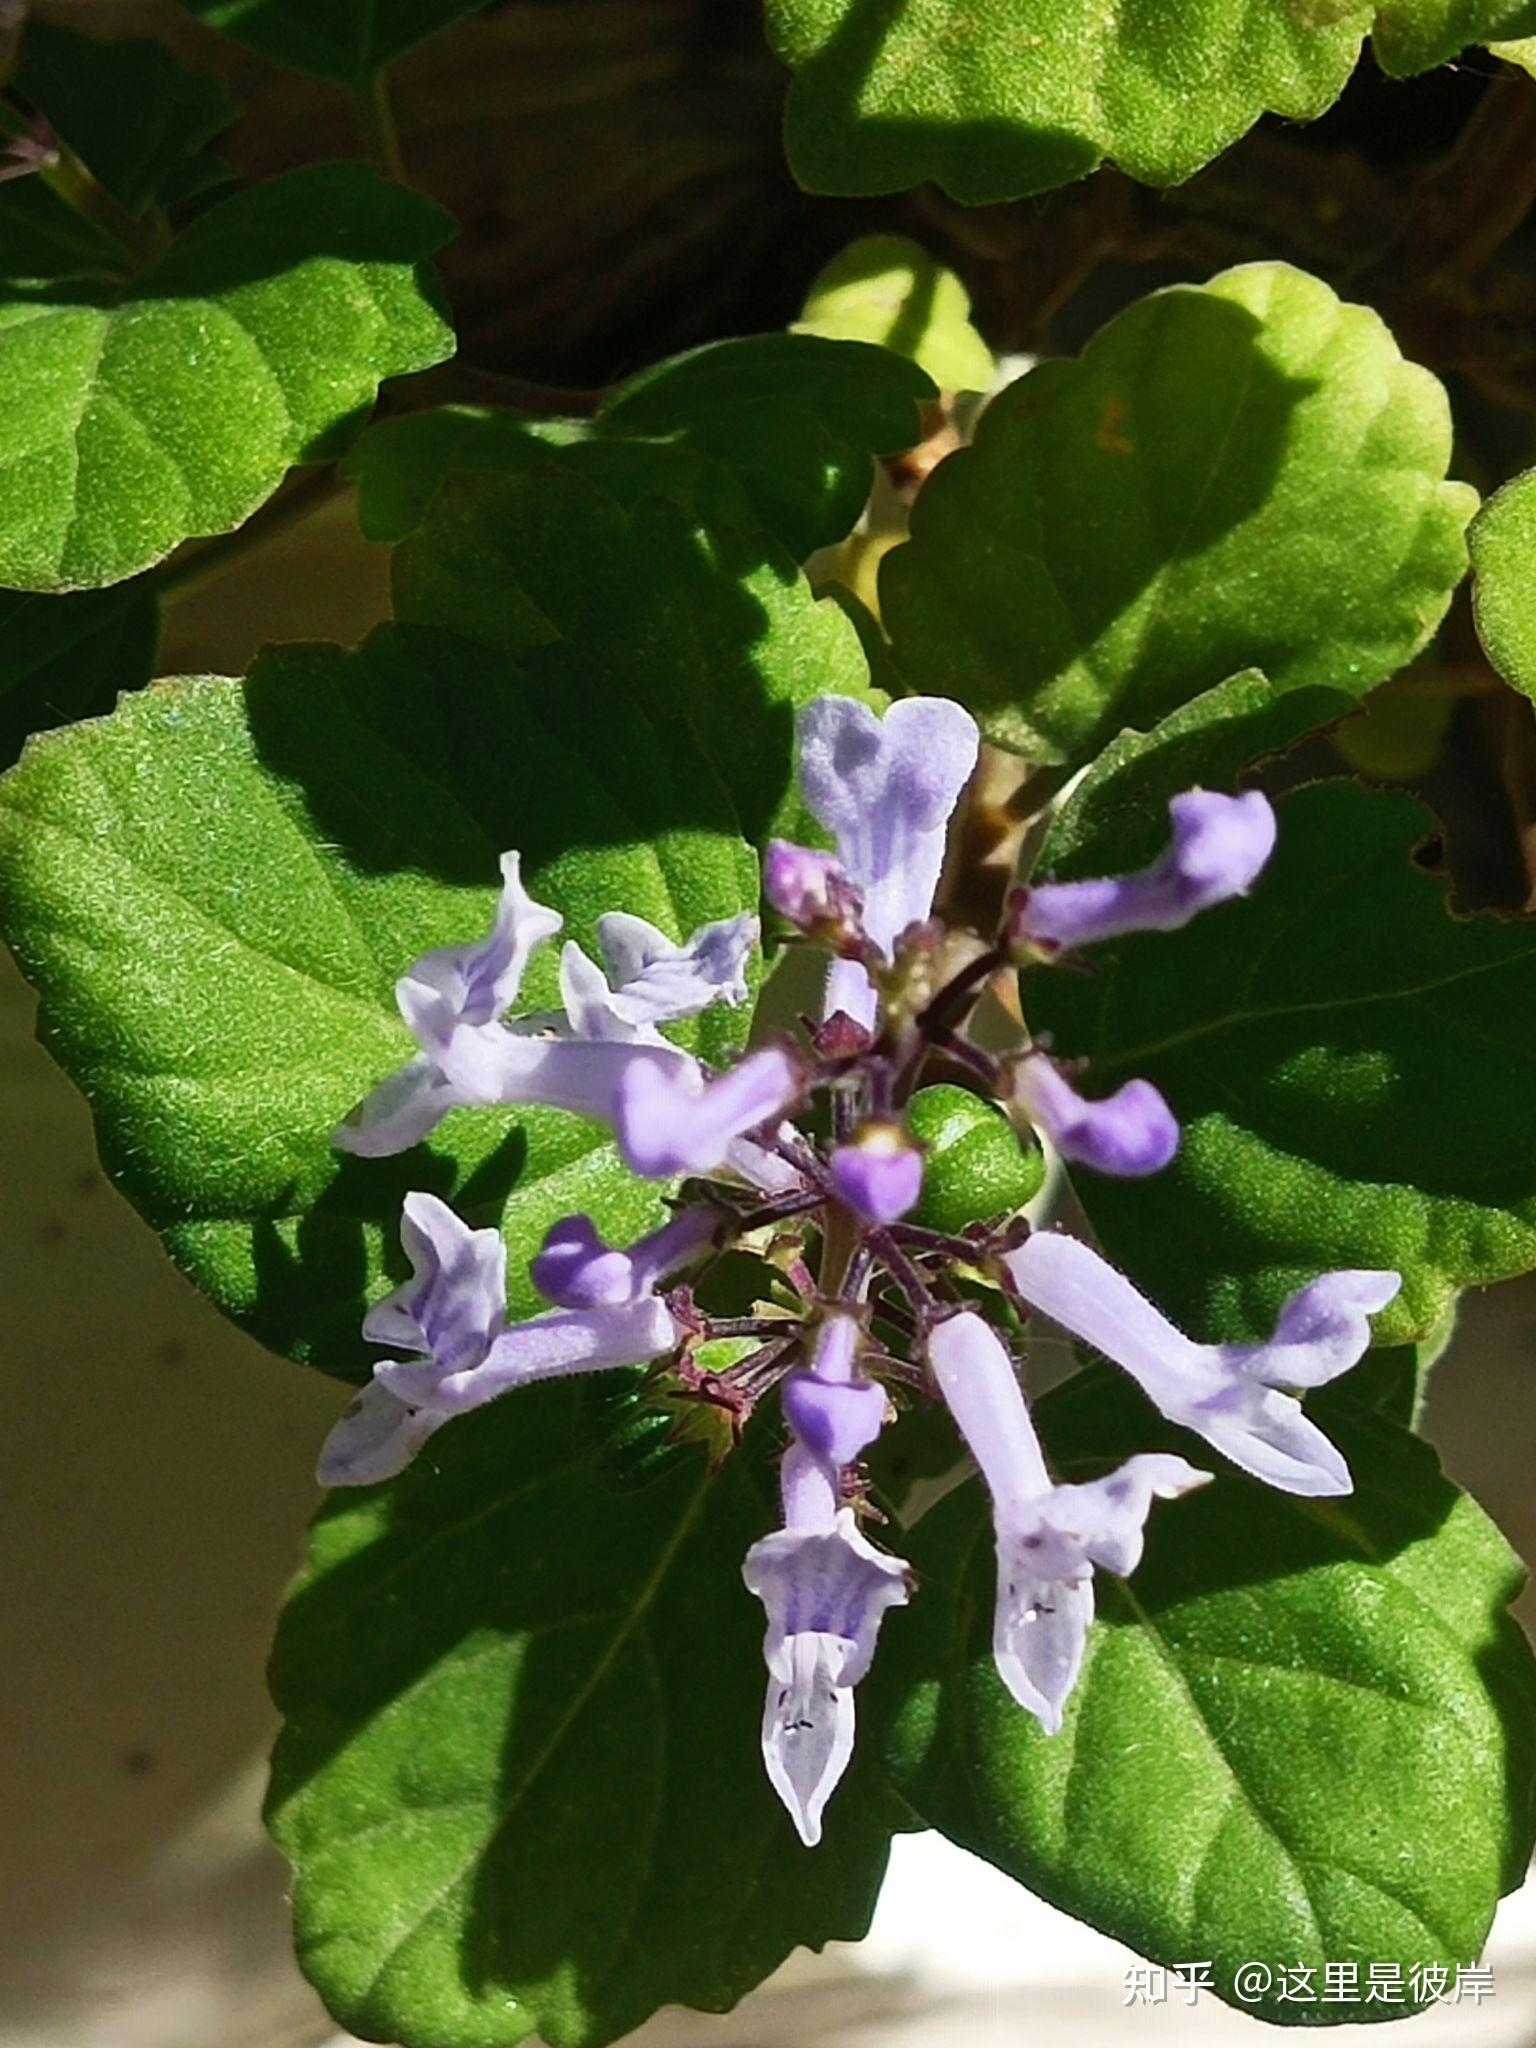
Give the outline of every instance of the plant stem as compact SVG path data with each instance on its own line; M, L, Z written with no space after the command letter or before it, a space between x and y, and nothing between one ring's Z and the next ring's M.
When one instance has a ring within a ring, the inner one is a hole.
M374 161L388 178L399 183L408 182L386 71L380 68L355 93L355 106L362 137Z

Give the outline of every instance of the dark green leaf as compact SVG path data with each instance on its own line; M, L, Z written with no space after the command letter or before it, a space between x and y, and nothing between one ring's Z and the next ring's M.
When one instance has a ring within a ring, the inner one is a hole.
M983 414L974 446L946 460L916 500L910 542L885 556L880 577L883 612L900 664L927 687L967 702L997 741L1043 760L1082 761L1126 722L1145 726L1244 666L1262 667L1277 691L1321 683L1360 695L1407 660L1433 631L1466 567L1463 529L1477 499L1468 486L1444 481L1452 434L1445 392L1426 370L1404 361L1376 313L1340 302L1326 285L1280 263L1229 270L1205 287L1175 287L1138 302L1102 330L1079 361L1048 361L1005 391Z
M467 472L519 472L560 448L560 460L628 505L647 495L670 497L692 512L707 510L729 482L748 513L799 559L846 536L870 494L872 456L910 448L920 433L918 402L936 394L926 374L903 356L865 344L800 333L717 342L660 365L620 388L591 421L534 421L503 409L458 407L383 424L364 437L347 464L360 485L360 518L375 539L395 540L416 529L444 476Z
M1199 1335L1242 1336L1266 1329L1283 1295L1324 1269L1379 1266L1403 1273L1403 1295L1376 1323L1384 1342L1408 1341L1432 1329L1457 1291L1536 1266L1536 1047L1522 1022L1536 999L1536 923L1485 915L1466 920L1448 914L1444 882L1415 867L1411 855L1434 822L1414 800L1338 781L1311 785L1281 802L1278 851L1250 897L1207 913L1178 934L1146 934L1095 952L1091 975L1037 970L1024 975L1025 1013L1065 1054L1089 1056L1095 1091L1137 1074L1160 1086L1185 1129L1178 1159L1151 1184L1079 1175L1079 1191L1109 1253Z
M96 279L107 283L116 278L124 261L124 251L106 232L81 216L35 174L0 183L0 278L12 281L57 281L68 278Z
M593 676L686 723L735 803L745 837L758 844L773 830L798 838L809 828L792 786L794 713L811 697L834 692L870 696L867 669L854 628L836 606L814 600L803 576L756 532L698 526L675 505L655 499L626 510L582 478L548 467L517 477L466 477L444 486L425 527L396 553L396 604L402 617L449 626L511 650L540 688L555 694L576 691L578 677Z
M445 238L449 222L436 206L356 165L310 168L240 193L199 218L164 259L126 288L63 282L11 287L0 304L0 372L9 398L0 429L0 583L33 591L111 584L153 564L183 540L235 528L274 490L292 464L332 457L373 402L380 381L439 362L453 347L423 260Z
M1285 0L1188 0L1174 12L1115 0L1037 0L1025 17L1017 0L903 0L767 0L769 40L795 75L785 115L790 166L803 187L842 195L901 191L932 180L965 204L989 203L1049 189L1085 175L1107 158L1144 183L1178 184L1241 136L1266 111L1297 119L1315 118L1339 96L1374 20L1377 59L1393 74L1426 69L1491 36L1523 36L1536 27L1531 0L1399 0L1378 10L1367 0L1298 5Z
M221 80L188 70L165 45L145 40L102 42L45 21L33 20L27 26L14 87L49 123L114 201L130 215L141 215L235 117L236 107Z
M567 1388L536 1388L448 1429L414 1471L390 1488L339 1502L315 1525L310 1563L285 1612L273 1667L274 1694L288 1721L275 1757L269 1822L295 1868L299 1958L338 2019L351 2030L413 2048L508 2048L535 2033L552 2048L601 2048L667 2002L725 2011L797 1945L858 1938L865 1931L885 1862L892 1804L867 1764L839 1788L820 1848L806 1853L763 1776L758 1744L764 1685L761 1612L740 1583L741 1556L773 1519L738 1457L712 1480L696 1455L644 1490L608 1491L572 1438Z
M205 23L236 38L280 64L358 88L403 53L483 9L489 0L181 0L181 4Z
M158 629L158 607L152 584L140 580L107 591L52 598L0 590L0 768L12 765L29 735L110 710L119 693L140 687L152 676Z
M413 1049L392 995L394 980L423 949L476 938L490 926L501 850L520 846L533 893L564 912L568 932L592 950L597 915L622 906L683 937L699 923L756 905L756 875L723 791L677 721L590 674L564 695L534 685L504 656L432 630L383 628L355 655L324 648L276 650L261 659L248 685L212 679L167 683L126 699L112 718L38 741L0 786L0 924L41 996L45 1042L91 1100L107 1167L198 1285L272 1347L348 1375L363 1365L359 1316L398 1264L399 1202L416 1186L453 1199L477 1223L504 1220L515 1309L533 1306L526 1261L556 1216L586 1209L611 1236L628 1237L657 1217L657 1190L633 1181L596 1128L556 1112L458 1111L424 1147L387 1162L346 1158L329 1141L338 1118ZM528 976L527 1006L552 1006L557 948L545 949ZM694 1042L716 1051L744 1027L742 1013L711 1013Z
M1189 1499L1153 1508L1146 1557L1129 1584L1099 1574L1099 1618L1061 1733L1048 1738L1005 1692L989 1659L994 1577L990 1518L976 1483L948 1496L916 1529L909 1547L923 1583L907 1629L892 1632L872 1681L899 1700L890 1755L898 1787L925 1819L1059 1905L1164 1964L1210 1963L1216 1991L1231 2000L1238 1965L1269 1964L1275 1983L1245 2008L1270 2021L1299 2024L1386 2017L1406 2009L1364 2003L1370 1964L1397 1965L1407 1995L1415 1965L1468 1963L1479 1954L1499 1895L1522 1880L1531 1846L1536 1663L1506 1609L1524 1574L1491 1522L1442 1476L1429 1446L1355 1403L1335 1398L1324 1420L1352 1463L1357 1489L1349 1500L1314 1502L1280 1494L1230 1471ZM1168 1436L1121 1384L1089 1373L1041 1403L1041 1420L1058 1467L1078 1477ZM1324 1964L1357 1965L1360 2004L1325 2002ZM1311 1996L1281 1997L1282 1965L1314 1970Z

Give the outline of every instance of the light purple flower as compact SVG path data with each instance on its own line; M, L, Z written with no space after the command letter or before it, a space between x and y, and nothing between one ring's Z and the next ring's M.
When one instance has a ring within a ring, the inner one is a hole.
M1164 1169L1176 1154L1180 1140L1179 1126L1163 1096L1149 1081L1134 1078L1106 1097L1091 1100L1082 1096L1046 1055L1033 1051L1012 1061L1009 1079L1013 1100L1051 1141L1063 1159L1120 1177L1146 1176Z
M627 1250L606 1246L590 1217L578 1213L553 1224L529 1269L533 1284L545 1298L560 1308L585 1308L631 1301L654 1289L662 1279L691 1262L711 1244L719 1228L720 1216L705 1205L681 1210L656 1231Z
M851 1758L855 1736L854 1688L871 1666L883 1613L908 1599L908 1578L902 1562L876 1549L859 1531L852 1509L840 1505L840 1471L879 1433L886 1397L858 1371L858 1328L851 1317L832 1315L823 1326L814 1362L786 1382L785 1413L795 1435L782 1467L784 1528L752 1545L742 1567L746 1586L763 1601L767 1616L764 1652L769 1674L761 1741L767 1774L808 1847L820 1841L823 1810Z
M697 1072L696 1062L662 1038L658 1025L696 1014L716 1002L738 1003L746 997L745 965L757 937L757 920L747 914L702 927L681 947L642 919L615 912L598 921L607 975L570 942L563 951L560 980L564 1012L502 1021L517 996L530 954L560 928L560 915L532 902L521 886L518 854L508 852L501 861L504 885L492 933L483 943L423 955L396 984L397 1001L422 1050L377 1086L333 1135L339 1147L364 1156L392 1155L422 1141L453 1107L516 1103L553 1107L611 1124L619 1080L640 1050L683 1071Z
M974 720L958 705L939 698L911 698L894 703L881 720L867 705L847 696L818 698L802 710L798 723L801 791L810 810L835 839L840 870L862 894L864 932L888 959L905 929L929 916L944 859L948 821L978 758L979 736ZM826 996L826 1015L840 1010L872 1028L879 1012L876 991L857 961L834 961Z
M726 1162L736 1141L780 1120L802 1091L802 1075L794 1059L775 1046L753 1053L722 1076L707 1082L696 1064L689 1071L643 1055L633 1060L619 1081L614 1118L621 1154L632 1171L648 1179L712 1173Z
M626 1253L609 1253L590 1232L585 1276L605 1297L580 1307L562 1307L518 1325L506 1325L505 1249L497 1231L469 1229L446 1204L429 1194L413 1193L406 1199L401 1238L413 1267L412 1278L369 1312L363 1327L369 1340L421 1354L413 1360L386 1360L375 1367L374 1381L330 1434L320 1456L319 1477L325 1486L371 1483L399 1471L437 1426L517 1387L560 1375L639 1364L674 1349L684 1335L655 1289L663 1275L694 1256L707 1240L693 1212L680 1216Z
M1012 934L1016 941L1049 950L1090 945L1133 932L1177 930L1205 909L1249 892L1273 851L1277 828L1273 808L1259 790L1232 796L1193 789L1170 800L1171 844L1149 867L1122 877L1065 882L1042 882L1027 891L1013 917Z
M875 1120L865 1124L850 1141L835 1147L830 1155L830 1176L839 1199L860 1218L880 1228L894 1223L916 1206L922 1190L923 1153L899 1124Z
M521 1028L548 1029L562 1036L664 1045L657 1026L692 1016L720 1002L736 1007L748 1000L746 964L758 939L758 920L748 913L701 927L681 946L643 919L616 911L598 919L598 937L605 968L598 969L572 940L563 948L560 981L565 1017L525 1019Z
M928 1356L935 1378L982 1473L992 1498L997 1558L993 1648L998 1673L1014 1697L1051 1734L1060 1727L1064 1705L1079 1676L1094 1608L1093 1566L1126 1576L1140 1560L1144 1526L1153 1497L1172 1499L1210 1478L1171 1454L1140 1454L1104 1478L1082 1484L1052 1484L1011 1358L997 1333L978 1315L967 1310L936 1325L928 1336Z
M460 1103L497 1101L500 1082L497 1057L504 1034L498 1022L518 994L529 957L562 926L560 914L533 901L522 886L518 852L501 856L503 886L490 935L477 944L435 950L417 958L396 984L397 1004L422 1050L379 1084L333 1135L336 1145L366 1157L403 1151L429 1134L450 1108Z
M1166 1418L1201 1435L1240 1468L1285 1492L1316 1497L1348 1494L1353 1485L1345 1459L1284 1388L1308 1388L1330 1381L1357 1363L1371 1342L1369 1316L1385 1307L1400 1291L1400 1275L1384 1270L1346 1270L1325 1274L1288 1298L1269 1343L1206 1345L1189 1340L1120 1273L1086 1245L1063 1235L1043 1232L1006 1257L1005 1263L1022 1299L1130 1373Z
M800 931L825 936L830 943L857 944L863 935L863 896L834 856L775 838L768 843L763 864L763 892L768 903Z

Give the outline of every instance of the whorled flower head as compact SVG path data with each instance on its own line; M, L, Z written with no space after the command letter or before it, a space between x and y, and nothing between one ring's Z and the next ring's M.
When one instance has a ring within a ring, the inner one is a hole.
M974 1304L981 1281L998 1282L1130 1371L1164 1413L1270 1484L1304 1494L1347 1492L1348 1468L1294 1396L1354 1365L1398 1276L1369 1271L1326 1274L1290 1298L1268 1344L1196 1345L1088 1247L1051 1233L1020 1240L1018 1219L962 1221L958 1235L918 1222L925 1160L902 1109L936 1064L1039 1128L1068 1163L1126 1177L1158 1172L1180 1141L1172 1108L1145 1079L1104 1091L1038 1047L1000 1058L969 1024L980 990L1004 969L1137 931L1169 930L1253 885L1274 843L1267 800L1190 791L1171 803L1172 843L1137 874L1017 892L996 932L971 940L964 967L932 911L950 816L978 758L976 725L957 705L911 698L886 713L836 697L808 706L800 720L802 793L837 844L836 856L774 842L764 863L767 900L833 956L824 1013L798 1048L769 1042L718 1073L662 1037L664 1024L746 997L757 920L744 915L701 927L685 944L618 910L598 921L599 964L568 941L561 956L557 1014L511 1016L527 960L560 921L525 895L511 854L493 931L482 944L422 956L397 985L420 1052L371 1094L338 1141L361 1153L401 1150L460 1104L530 1102L570 1109L609 1125L629 1170L650 1180L697 1179L697 1197L635 1245L611 1247L584 1214L556 1222L530 1268L548 1311L509 1325L500 1234L470 1229L434 1196L411 1195L401 1227L412 1277L368 1315L366 1335L394 1350L325 1445L320 1476L338 1486L394 1475L443 1423L509 1391L552 1376L672 1359L650 1378L668 1407L698 1398L729 1412L733 1437L776 1387L790 1439L780 1469L782 1528L751 1545L742 1571L766 1610L764 1763L804 1842L814 1843L854 1744L854 1690L869 1668L885 1612L909 1599L907 1568L866 1536L863 1456L891 1412L885 1383L945 1401L991 1492L998 1563L993 1649L1004 1684L1048 1732L1058 1727L1085 1658L1097 1570L1135 1570L1152 1501L1176 1498L1210 1477L1177 1456L1153 1450L1089 1480L1056 1484L1047 1467L1012 1356ZM716 1255L762 1259L761 1296L710 1311Z

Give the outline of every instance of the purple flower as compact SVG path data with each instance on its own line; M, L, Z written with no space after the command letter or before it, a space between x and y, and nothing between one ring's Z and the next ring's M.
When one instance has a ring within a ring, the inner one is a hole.
M514 1103L554 1107L611 1124L621 1075L641 1051L696 1075L696 1062L661 1038L658 1025L692 1015L718 1001L738 1003L746 997L745 965L757 937L757 919L745 915L704 926L680 947L644 920L613 912L599 921L599 942L609 969L606 975L571 941L564 950L560 972L563 1014L526 1016L509 1026L501 1020L518 995L527 960L562 924L558 914L532 902L521 887L517 853L502 859L504 886L492 932L484 943L426 954L396 984L397 1001L422 1050L377 1086L333 1135L338 1146L367 1157L393 1154L423 1140L454 1107Z
M863 897L863 930L888 960L904 930L929 916L943 863L948 820L975 766L980 743L975 721L957 705L942 699L912 698L894 703L881 721L867 705L848 696L818 698L802 710L798 723L801 791L810 810L835 839L841 872ZM834 961L826 997L826 1015L841 1010L871 1028L879 1013L876 993L863 967L851 960Z
M737 1007L748 999L746 965L758 938L758 920L747 913L699 928L685 945L677 945L644 919L616 911L598 919L598 937L605 968L597 968L572 940L562 952L560 984L565 1017L524 1019L520 1028L551 1030L562 1036L665 1045L657 1026L698 1014L719 1001Z
M992 1495L997 1558L993 1648L998 1673L1012 1694L1049 1735L1060 1727L1064 1705L1079 1676L1094 1608L1093 1566L1126 1576L1140 1560L1144 1526L1153 1497L1174 1498L1210 1479L1180 1458L1162 1454L1138 1455L1104 1478L1083 1484L1053 1485L1011 1360L998 1334L975 1312L964 1311L934 1326L927 1341L930 1367Z
M419 957L396 984L397 1005L422 1050L378 1085L333 1135L336 1145L364 1156L379 1156L405 1150L426 1136L457 1103L499 1100L497 1057L504 1034L498 1022L518 994L529 957L562 926L560 914L531 900L520 882L520 855L514 851L501 856L503 886L490 935L479 944L435 950Z
M696 1064L684 1070L653 1057L639 1056L628 1066L618 1085L614 1119L621 1153L631 1170L647 1179L712 1173L728 1160L736 1141L780 1120L802 1091L802 1074L794 1059L775 1046L753 1053L721 1077L706 1082Z
M768 845L763 864L763 892L770 905L802 932L824 934L833 942L856 943L863 933L863 897L834 856L773 838Z
M1180 1142L1179 1126L1162 1095L1149 1081L1134 1078L1106 1097L1092 1100L1082 1097L1048 1056L1033 1051L1011 1062L1010 1079L1012 1099L1051 1141L1064 1160L1124 1178L1156 1173L1171 1163Z
M1285 1492L1314 1497L1349 1494L1353 1482L1342 1455L1284 1388L1307 1388L1330 1381L1357 1363L1371 1342L1369 1315L1385 1307L1400 1291L1400 1276L1393 1271L1347 1270L1325 1274L1288 1298L1269 1343L1204 1345L1188 1339L1108 1263L1084 1244L1060 1234L1037 1234L1004 1261L1023 1300L1128 1371L1166 1418L1202 1436L1240 1468Z
M585 1308L631 1301L654 1289L662 1278L686 1265L713 1242L719 1223L718 1215L706 1206L682 1209L662 1227L627 1250L607 1247L588 1215L572 1215L553 1224L529 1269L534 1285L549 1302L563 1308Z
M895 1222L916 1206L922 1189L923 1153L900 1124L875 1119L864 1124L849 1142L834 1147L829 1163L832 1182L840 1200L864 1221L881 1228Z
M401 1238L413 1267L412 1278L369 1313L363 1331L370 1340L421 1354L416 1359L383 1361L375 1369L373 1383L331 1433L322 1450L318 1476L328 1486L371 1483L399 1471L437 1426L516 1387L560 1375L639 1364L673 1349L684 1335L655 1289L661 1277L695 1255L709 1240L694 1212L686 1212L626 1253L610 1253L587 1224L583 1273L560 1275L557 1244L556 1284L603 1297L508 1326L505 1320L505 1248L495 1230L471 1231L448 1206L429 1194L413 1193L406 1199Z
M1137 931L1175 931L1202 911L1250 890L1273 851L1277 829L1273 809L1262 792L1252 791L1233 797L1194 789L1170 800L1172 840L1165 852L1149 867L1124 877L1039 884L1025 892L1014 914L1011 934L1015 942L1049 951L1089 945Z
M823 1811L852 1754L855 1734L854 1687L870 1668L884 1611L908 1600L907 1572L901 1561L877 1550L858 1530L852 1509L840 1506L840 1472L878 1433L885 1410L884 1394L861 1376L857 1363L858 1329L851 1316L831 1315L823 1326L814 1362L786 1382L785 1412L795 1435L782 1468L784 1528L752 1545L742 1565L745 1584L763 1602L768 1619L763 1648L769 1675L761 1738L767 1774L808 1847L820 1841Z

